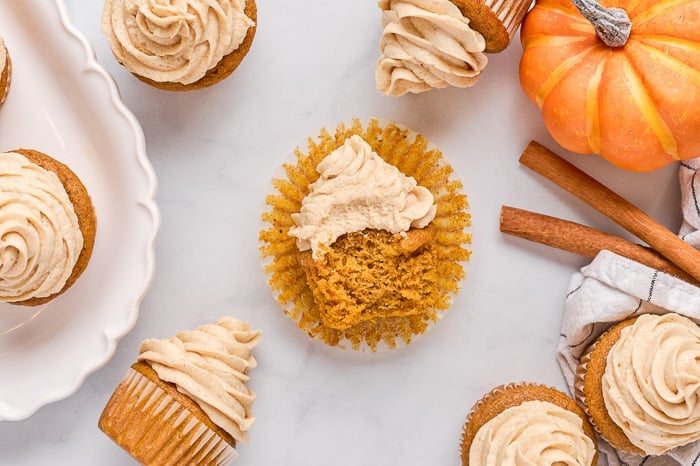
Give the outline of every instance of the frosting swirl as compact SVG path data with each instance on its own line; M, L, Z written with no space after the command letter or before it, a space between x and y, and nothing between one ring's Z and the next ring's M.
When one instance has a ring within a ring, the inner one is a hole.
M244 384L249 379L248 372L258 364L250 352L258 342L261 333L256 330L251 330L249 324L231 317L224 317L214 324L200 326L196 330L179 332L176 336L165 339L148 339L142 342L139 348L138 360L148 362L157 374L160 379L175 384L178 390L192 399L210 418L212 422L227 432L238 442L248 443L248 431L255 419L252 415L252 406L256 395Z
M343 234L370 229L386 230L392 233L406 232L411 228L425 228L435 216L436 210L432 193L426 188L419 186L414 178L405 176L394 166L384 162L360 136L354 135L344 141L343 145L331 153L318 164L317 168L320 178L309 186L310 192L302 201L301 212L291 215L297 226L290 229L289 234L297 238L297 246L301 251L312 249L314 259L323 255L323 247L331 244Z
M172 82L190 84L200 79L220 62L222 58L237 49L245 38L249 28L255 25L244 13L245 4L243 0L105 0L102 21L102 29L109 41L114 55L129 71L158 82Z
M660 455L671 449L700 439L700 328L689 319L674 313L669 313L661 316L649 314L639 316L633 324L623 329L620 337L609 352L602 382L604 402L611 419L621 428L632 444L649 454Z
M380 42L381 55L376 66L376 82L378 90L383 94L391 96L399 96L408 92L419 93L434 88L443 88L448 86L465 87L473 85L478 79L487 62L487 58L484 54L485 42L483 36L469 27L469 19L465 18L457 7L450 0L379 0L379 7L383 10L382 15L383 33Z
M23 301L31 298L49 296L60 291L72 273L83 246L83 238L73 205L63 185L55 173L33 163L19 153L9 152L0 155L0 301L9 302Z
M596 453L594 443L584 432L582 419L574 413L549 402L541 401L530 401L507 409L490 420L479 429L472 443L469 453L469 464L483 466L530 466L534 465L581 466L591 466Z

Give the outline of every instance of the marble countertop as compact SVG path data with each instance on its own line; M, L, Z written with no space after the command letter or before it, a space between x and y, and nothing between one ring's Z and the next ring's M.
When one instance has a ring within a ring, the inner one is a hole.
M566 389L554 355L568 280L588 260L500 234L498 227L500 206L510 205L577 221L628 238L617 225L519 165L517 157L531 139L557 149L546 132L537 109L525 98L518 83L518 62L521 50L517 40L502 54L489 56L490 62L476 86L468 89L446 89L397 98L382 97L374 87L374 68L379 52L380 14L375 1L349 2L302 0L258 1L258 31L251 51L234 75L212 88L185 94L156 90L137 80L116 63L100 30L102 1L64 0L70 20L94 47L98 61L115 79L123 99L143 126L148 154L158 176L158 204L163 218L156 246L156 273L133 330L120 341L114 356L69 397L43 407L26 420L0 422L0 465L127 465L135 462L96 427L102 407L136 355L138 343L147 337L165 337L230 314L246 320L263 332L249 386L257 393L250 444L241 446L237 465L342 466L348 465L457 466L460 432L471 404L496 385L519 381L539 382ZM328 347L307 337L280 310L269 289L260 263L258 238L265 195L272 191L270 178L295 148L324 127L331 128L354 117L375 117L398 122L423 134L444 152L464 184L472 209L473 254L463 286L451 309L435 327L408 347L378 354L355 353ZM557 151L674 230L679 227L679 198L675 166L644 175L622 172L596 157L577 156Z

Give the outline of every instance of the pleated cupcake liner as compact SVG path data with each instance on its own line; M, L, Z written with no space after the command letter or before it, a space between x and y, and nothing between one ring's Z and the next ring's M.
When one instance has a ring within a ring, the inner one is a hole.
M393 123L372 119L365 125L357 118L350 125L340 124L334 133L322 128L318 139L308 138L306 152L296 148L293 161L283 165L283 175L272 180L276 192L267 197L266 202L270 209L261 216L265 226L260 235L263 264L273 294L285 313L304 331L312 337L332 346L361 351L379 351L398 348L409 344L435 324L451 305L465 275L464 266L470 256L471 234L466 231L471 222L466 195L462 191L462 183L453 177L453 170L440 151L430 146L429 142L419 134ZM289 229L295 225L291 215L300 211L303 198L309 193L309 185L318 179L317 166L326 156L339 147L352 135L359 135L388 163L394 165L405 175L414 177L419 185L424 186L432 192L438 207L436 217L429 227L435 229L434 250L437 257L439 306L422 314L390 317L358 323L344 331L325 326L300 263L300 255L295 238L288 235Z
M237 458L238 454L234 447L199 419L186 407L167 393L162 387L131 367L106 405L99 421L99 428L140 462L146 465L190 464L205 465L229 465Z

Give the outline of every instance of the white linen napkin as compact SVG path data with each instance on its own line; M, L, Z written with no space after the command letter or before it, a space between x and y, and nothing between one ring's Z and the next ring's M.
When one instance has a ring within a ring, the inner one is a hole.
M700 289L681 280L608 251L601 251L591 263L572 276L566 298L560 338L557 349L557 359L572 395L574 391L574 376L578 360L591 342L614 324L634 315L645 313L663 314L670 311L685 315L700 325ZM700 158L680 163L679 173L683 221L679 234L683 240L700 250L700 177L698 173ZM601 458L599 464L611 466L639 466L647 463L650 458L618 452L602 440L600 444ZM700 441L672 450L665 455L685 466L700 466Z

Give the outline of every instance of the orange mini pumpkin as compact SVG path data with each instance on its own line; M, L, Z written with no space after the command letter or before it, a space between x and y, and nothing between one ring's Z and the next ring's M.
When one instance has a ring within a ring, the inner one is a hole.
M536 5L527 15L521 29L523 52L520 64L520 82L527 96L540 108L547 130L561 146L573 152L598 154L621 168L634 171L652 171L675 161L700 157L700 0L602 0L600 6L625 10L631 22L631 34L624 45L617 47L608 46L598 37L591 22L584 17L572 0L537 0Z

